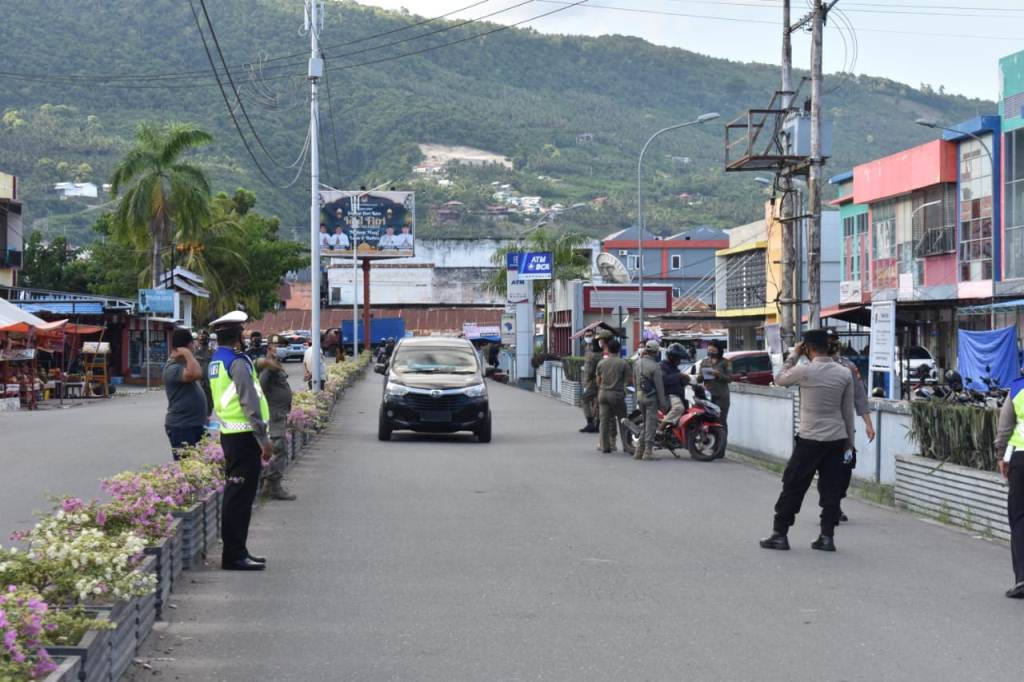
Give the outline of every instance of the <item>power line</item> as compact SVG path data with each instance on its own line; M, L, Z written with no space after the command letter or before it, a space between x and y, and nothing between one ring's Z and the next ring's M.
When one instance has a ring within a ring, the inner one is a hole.
M222 65L243 117L249 129L252 133L258 145L272 162L279 167L293 167L297 165L301 167L304 154L300 153L296 161L286 166L275 158L263 141L249 116L230 71L221 48L204 0L199 0L210 34Z
M324 80L325 88L327 95L327 102L328 108L327 117L330 124L335 166L339 179L343 172L338 146L335 115L328 74L326 67L326 55L321 49L321 55L325 61Z
M217 84L233 124L240 137L247 152L260 173L269 184L276 187L281 186L271 178L257 158L237 119L227 93L217 72L213 56L211 52L197 12L193 0L188 1L206 54L211 67L217 80Z
M54 81L77 83L86 82L117 87L120 81L137 88L135 81L143 80L150 81L192 79L205 75L209 78L206 70L189 70L191 71L148 74L121 74L101 75L79 74L34 74L0 71L0 75L23 80ZM329 49L351 46L422 26L487 3L493 0L478 0L472 3L440 15L407 24L385 31L325 47ZM515 5L472 19L453 24L434 31L380 46L350 53L352 55L384 48L450 30L506 12L528 3L521 2ZM306 57L305 53L291 53L261 60L263 64L302 57ZM303 65L307 63L303 60L268 67L274 69ZM252 62L236 65L232 68L247 68ZM204 83L204 87L211 87L217 83ZM228 72L229 68L225 63L223 71ZM191 86L160 86L164 87L193 87ZM215 73L221 73L220 67Z

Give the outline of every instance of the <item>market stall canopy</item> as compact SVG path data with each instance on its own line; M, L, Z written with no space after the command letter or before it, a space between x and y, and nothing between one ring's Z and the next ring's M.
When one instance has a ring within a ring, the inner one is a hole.
M66 334L82 336L96 334L103 332L106 328L103 326L73 323L68 322L65 327L64 330Z
M47 322L29 312L23 310L17 306L4 299L0 299L0 332L15 333L28 333L33 330L44 336L51 337L61 337L68 320L61 320L53 322Z

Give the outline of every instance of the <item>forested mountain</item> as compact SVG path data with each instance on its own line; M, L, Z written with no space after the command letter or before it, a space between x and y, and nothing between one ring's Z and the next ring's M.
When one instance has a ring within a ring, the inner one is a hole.
M321 116L323 181L338 188L385 184L416 188L420 233L480 234L522 229L514 223L496 224L474 214L491 201L492 182L507 183L523 194L541 195L547 204L601 201L560 219L597 236L628 225L635 217L635 167L640 147L650 132L708 111L721 111L722 121L664 136L648 154L648 225L664 234L702 223L726 227L757 218L765 194L750 174L724 174L722 123L749 108L766 106L779 79L777 66L729 62L618 35L599 38L542 35L529 29L502 30L481 38L445 45L498 27L493 24L437 21L408 27L423 19L345 2L328 2L323 39L328 71ZM275 189L263 180L239 139L214 79L187 0L5 0L0 35L6 57L0 71L0 169L22 176L27 222L52 234L66 231L72 242L91 238L87 227L99 212L75 200L59 201L51 188L54 182L76 179L104 183L139 120L194 122L214 134L216 141L200 155L218 190L254 189L264 210L280 215L286 230L305 231L309 176L303 173L289 189ZM299 156L306 135L308 38L301 36L301 0L207 0L217 37L259 140L250 132L241 108L233 106L255 154L275 181L286 185L297 173L287 166ZM951 123L994 110L993 103L936 93L877 78L850 78L826 97L826 113L835 125L835 149L826 174L934 137L912 121L922 115ZM420 143L473 146L510 158L515 168L463 169L452 173L450 186L414 179L412 167L421 160ZM432 226L431 205L454 199L464 202L469 215L459 223ZM483 15L507 5L487 2L476 10ZM593 140L577 144L577 136L588 132ZM552 9L538 4L537 15Z

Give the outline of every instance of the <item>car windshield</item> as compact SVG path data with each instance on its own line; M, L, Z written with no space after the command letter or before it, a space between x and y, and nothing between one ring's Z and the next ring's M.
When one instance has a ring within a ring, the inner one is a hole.
M476 359L472 353L464 350L444 348L402 348L392 362L396 371L408 373L441 373L470 374L477 372Z
M907 349L906 357L911 360L930 360L931 356L925 348L918 346L913 346Z

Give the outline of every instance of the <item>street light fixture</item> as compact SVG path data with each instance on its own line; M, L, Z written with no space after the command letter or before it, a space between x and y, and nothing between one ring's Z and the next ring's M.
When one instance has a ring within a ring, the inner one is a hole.
M669 126L655 132L646 142L642 148L639 157L637 167L637 185L638 235L637 239L639 259L638 270L639 298L638 312L640 341L643 341L644 309L644 251L643 242L645 231L645 226L643 216L642 172L643 159L648 148L655 138L666 132L691 126L706 123L718 119L721 115L716 112L710 112L701 115L693 120Z

